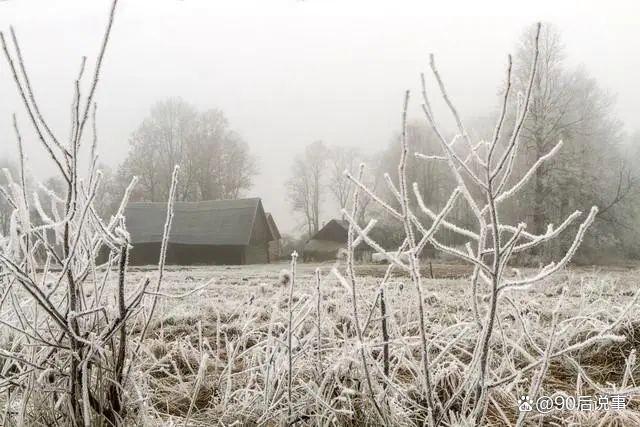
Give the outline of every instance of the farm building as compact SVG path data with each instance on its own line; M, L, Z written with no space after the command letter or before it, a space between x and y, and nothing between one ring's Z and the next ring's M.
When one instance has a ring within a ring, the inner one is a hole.
M174 216L167 249L167 263L182 265L221 265L266 263L270 262L269 243L275 240L259 197L247 199L206 201L198 202L176 202L174 208ZM166 203L141 202L130 203L125 212L127 228L130 234L133 247L130 254L130 263L134 265L157 264L166 216Z
M276 224L271 213L266 213L267 222L270 231L273 238L268 244L269 248L269 256L271 261L278 260L282 255L282 237Z
M348 221L337 219L333 219L328 222L305 244L303 252L303 259L306 261L324 261L333 260L337 258L341 249L346 248L348 237ZM369 247L361 243L356 249L356 258L361 259L368 257L370 253Z

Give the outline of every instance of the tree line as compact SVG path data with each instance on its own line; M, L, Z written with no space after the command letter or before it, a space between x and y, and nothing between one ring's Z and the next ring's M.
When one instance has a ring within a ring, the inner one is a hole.
M640 216L640 132L628 134L614 114L615 97L603 90L585 68L569 66L559 30L552 25L545 25L540 38L538 72L533 84L528 114L518 141L523 147L515 162L514 180L520 179L517 172L526 170L554 150L560 150L554 158L534 169L535 175L519 195L506 203L509 218L526 218L529 232L541 235L551 223L557 227L570 212L593 205L600 208L594 228L581 248L580 256L605 260L605 255L640 258L640 231L636 225ZM201 111L179 98L168 98L153 105L149 114L130 136L128 155L116 169L101 164L103 196L95 204L106 219L114 212L121 195L133 176L139 179L129 200L157 202L166 201L169 192L173 165L181 164L181 177L175 199L182 201L238 198L249 188L258 171L256 161L242 137L232 129L223 111L216 109ZM385 180L396 181L399 135L397 131L386 149L374 153L354 146L333 146L321 141L311 142L302 148L292 161L290 175L284 189L292 210L296 214L304 240L313 235L331 218L340 218L354 190L344 177L344 170L355 171L361 162L367 165L364 177L366 184L388 200L394 199ZM410 157L407 167L409 181L418 183L424 200L443 206L452 190L449 167L435 162L419 162ZM358 214L361 224L373 216L381 221L371 235L388 248L398 244L403 232L364 196ZM533 27L524 31L517 46L512 93L524 93L531 61ZM406 136L412 151L438 156L440 148L434 133L420 121L408 123ZM498 114L497 107L487 115L472 120L473 141L491 140L492 124ZM458 201L449 214L458 225L472 227L473 219L463 201ZM10 231L12 211L4 197L0 197L0 229L4 236ZM570 242L562 238L537 253L541 261L563 251ZM49 178L43 185L31 185L37 194L61 190L64 183ZM510 97L512 115L505 117L505 126L514 126L522 97ZM0 184L7 183L7 174L16 176L18 166L4 159L0 166L6 172L0 176ZM460 237L441 229L441 238L449 244L464 244ZM447 136L465 138L453 127ZM479 158L473 151L485 149L482 143L467 155Z
M139 182L133 196L133 200L166 201L171 182L171 172L175 164L181 165L181 182L178 187L177 198L181 201L195 201L217 199L237 199L241 192L251 187L252 178L257 172L255 160L251 155L247 144L231 127L223 112L217 108L200 112L180 98L170 98L153 105L150 114L133 133L130 139L130 148L128 156L118 170L119 181L128 182L131 176L139 176Z
M609 261L606 256L640 258L640 235L637 225L640 208L640 133L624 134L622 123L614 115L615 101L582 66L569 67L559 30L552 25L545 25L540 36L538 72L533 83L528 115L518 140L522 148L514 163L515 175L507 185L514 185L523 177L517 171L526 171L538 162L533 177L518 196L506 203L506 220L526 217L527 231L541 236L551 224L557 228L572 211L597 205L600 210L593 231L587 236L579 255L586 261L592 260ZM357 149L340 147L327 148L322 142L311 143L294 161L288 192L292 208L297 212L307 236L317 232L322 222L339 215L351 190L340 177L345 169L353 172L360 160L366 161L370 169L366 175L372 177L386 174L395 183L397 175L399 132L382 152L363 156ZM453 189L447 162L422 162L410 159L407 166L408 182L418 182L424 200L442 208ZM533 47L532 27L525 30L517 46L512 93L526 93ZM436 136L420 121L407 126L409 150L435 156L442 155ZM363 209L360 220L364 225L366 217L376 217L381 221L372 234L388 248L398 245L401 234L392 221L385 221L386 214L383 210ZM473 119L472 141L490 141L498 108L491 114ZM536 252L533 258L524 261L541 262L564 251L570 243L571 232L567 231L566 236ZM463 201L458 201L449 215L456 224L471 228L474 221ZM522 98L517 96L510 99L512 115L505 117L504 126L514 126ZM385 183L373 183L373 188L387 200L395 200ZM465 244L459 237L442 230L442 238L450 244ZM467 153L474 160L483 158L479 154L488 145L480 143ZM555 149L558 154L549 162L539 162ZM447 137L467 138L454 128ZM329 207L332 197L338 208Z
M129 201L166 202L171 186L173 167L178 163L181 167L181 177L176 193L177 201L195 201L219 199L237 199L242 192L250 188L257 171L256 161L247 144L238 133L233 130L222 110L212 109L201 111L180 98L169 98L153 104L149 114L130 136L128 153L124 161L115 169L103 164L98 165L103 175L102 184L102 197L96 201L96 206L105 219L114 213L126 188L134 175L138 180ZM9 231L12 211L4 197L0 197L0 228L4 235ZM52 191L62 194L64 183L58 178L50 178L36 188L37 192ZM0 186L7 183L7 174L17 175L17 165L4 158L0 163L0 168L7 170L0 178Z

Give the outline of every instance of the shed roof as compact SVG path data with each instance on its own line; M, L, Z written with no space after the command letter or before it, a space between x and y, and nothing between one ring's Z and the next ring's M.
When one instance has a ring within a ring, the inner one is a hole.
M316 234L312 236L310 240L322 240L347 243L347 234L349 225L347 221L339 219L332 219L323 226Z
M169 239L170 243L200 245L245 245L249 244L257 215L264 215L261 200L257 198L205 201L199 202L176 202L174 206L174 216ZM163 202L139 202L129 204L125 212L127 228L131 236L132 243L161 243L166 216L167 204Z

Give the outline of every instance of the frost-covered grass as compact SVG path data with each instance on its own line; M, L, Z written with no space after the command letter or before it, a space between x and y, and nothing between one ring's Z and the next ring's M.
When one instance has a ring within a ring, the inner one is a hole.
M163 292L176 295L187 293L213 277L214 283L184 298L162 298L146 339L128 393L137 397L137 407L130 410L131 421L155 424L198 425L283 425L288 417L287 383L288 369L287 335L288 315L288 287L279 283L280 270L288 265L169 269ZM518 398L526 392L539 367L523 372L523 368L540 359L551 337L552 313L564 288L566 292L554 335L554 351L561 351L600 333L634 300L639 272L635 270L604 271L584 269L562 273L532 289L515 291L503 296L510 299L500 306L497 328L491 339L490 384L520 374L505 384L491 388L486 422L496 425L513 425L518 417ZM321 265L320 345L318 349L315 266L300 264L294 286L293 327L292 407L294 423L313 425L353 425L378 424L363 377L349 292L329 272L332 265ZM358 305L373 382L386 418L394 425L422 425L427 417L424 401L415 294L408 277L396 276L387 283L385 294L389 336L389 376L384 378L380 310L372 305L376 298L380 267L360 266L357 270L369 273L358 281ZM636 320L638 311L634 305L610 333L626 336L626 342L600 341L552 359L538 395L565 393L571 396L624 393L633 394L640 372L631 351L640 344L640 324ZM442 279L424 279L426 319L432 376L440 403L447 401L458 387L471 356L477 335L471 304L468 278ZM639 425L640 417L638 401L633 397L624 411L596 412L576 411L554 412L544 416L544 424L609 425ZM456 406L442 420L445 425L464 425L464 421L456 419ZM526 423L536 426L542 415L530 414ZM138 277L153 272L131 272L134 283ZM446 358L438 358L444 348L451 350ZM447 267L437 266L436 271L445 272Z
M456 121L457 134L450 137L440 129L431 110L425 79L422 75L423 112L443 151L415 155L425 161L446 162L457 185L443 208L428 207L418 184L408 182L407 161L410 149L407 137L408 90L404 98L397 179L385 174L388 200L363 183L365 165L345 175L355 185L350 210L341 210L349 224L346 250L339 264L295 267L297 254L293 253L290 272L280 266L164 269L180 172L176 165L172 176L157 268L127 269L131 240L123 213L137 180L133 177L117 210L108 221L97 213L94 203L100 194L94 96L118 1L113 1L88 94L83 96L84 59L75 87L70 144L55 136L38 109L14 30L9 47L0 31L0 43L30 120L65 185L64 195L43 186L51 207L46 212L36 195L32 205L20 130L13 117L21 163L18 181L6 173L8 183L0 192L12 208L9 235L0 237L0 421L4 425L380 425L510 425L595 424L640 425L636 397L637 292L633 282L638 272L565 272L599 210L593 205L573 234L571 246L557 260L532 271L512 271L513 257L555 239L582 215L578 210L540 234L527 231L524 219L506 217L501 203L520 191L539 166L559 150L563 142L514 176L521 129L527 114L537 71L539 24L534 42L536 47L526 94L510 94L512 62L509 57L501 112L491 140L472 141L446 91L432 55L429 64L442 97ZM558 394L631 396L626 408L608 412L517 413L518 398ZM368 234L378 222L358 223L362 198L370 198L385 214L402 225L405 235L397 250L383 247ZM471 267L424 268L423 251L428 244ZM364 243L394 266L354 266L355 250ZM464 201L476 220L469 230L447 218L457 200ZM440 242L438 229L445 228L465 238L464 249ZM514 95L516 120L509 135L502 128ZM89 148L89 169L80 168L81 147ZM90 126L94 132L90 147L82 134Z

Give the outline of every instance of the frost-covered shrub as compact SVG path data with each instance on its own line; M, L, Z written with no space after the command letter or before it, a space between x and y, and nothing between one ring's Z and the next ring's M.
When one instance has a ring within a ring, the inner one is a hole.
M465 423L479 425L486 422L487 409L499 385L516 386L528 372L534 371L525 394L532 397L538 393L551 361L586 346L623 341L624 337L611 334L612 329L608 327L567 347L560 344L558 335L561 297L550 319L548 342L535 345L528 365L515 368L514 373L505 377L496 370L500 362L496 350L498 336L500 307L511 294L546 280L566 266L574 255L599 210L594 206L576 230L565 251L557 261L544 265L531 272L511 274L509 267L515 254L524 253L557 238L582 215L578 210L557 226L549 224L545 234L537 235L526 231L526 223L508 224L502 221L502 205L523 188L539 167L561 149L562 141L518 177L514 173L514 166L520 143L519 135L528 112L538 59L539 26L535 41L536 46L526 93L517 95L519 100L514 127L507 136L504 127L511 94L511 56L509 60L501 110L492 137L486 141L472 140L447 92L432 55L430 65L439 90L455 121L458 133L449 140L437 124L427 93L426 80L422 75L422 109L429 125L440 142L441 153L429 154L415 153L422 161L445 163L457 185L444 207L437 211L430 209L424 201L418 184L407 182L407 161L410 148L407 141L407 111L409 92L405 96L400 143L400 154L397 179L385 176L393 200L388 202L380 198L364 184L361 176L347 175L357 188L353 212L342 211L349 224L349 249L353 253L353 239L357 236L390 262L389 270L395 268L410 276L415 294L415 309L417 313L421 364L416 366L422 375L416 386L427 414L426 422L430 425ZM428 332L439 319L428 319L421 269L422 254L427 245L473 266L469 292L473 313L472 327L463 323L459 325L460 335L473 334L473 346L462 360L456 353L453 343L437 351L432 350L433 338ZM376 223L374 219L363 229L357 221L357 199L359 191L365 193L389 216L403 226L404 234L397 251L388 249L374 239ZM390 423L377 401L380 395L374 386L368 365L370 356L365 342L361 342L361 365L368 384L370 397L380 422ZM463 228L447 218L455 203L465 203L475 219L474 228ZM441 229L456 233L467 242L463 247L448 246L440 241L437 232ZM348 267L346 278L337 270L333 272L347 286L352 286L352 298L355 302L357 278ZM357 306L354 301L353 316L359 325ZM516 421L522 425L527 414L522 412ZM424 222L418 218L426 216L430 221ZM419 214L412 210L416 203ZM450 378L453 368L455 380Z
M1 190L1 195L12 208L9 232L0 238L0 331L3 335L10 330L12 335L0 351L2 361L0 387L6 393L0 400L2 408L16 408L2 412L2 425L105 425L125 425L134 399L131 377L139 375L135 367L140 347L153 314L163 273L167 237L171 226L173 196L177 179L177 167L174 172L158 275L151 290L151 277L146 277L135 283L128 278L127 266L130 243L123 212L136 179L130 184L115 215L106 222L98 213L95 201L101 197L101 172L97 170L98 148L95 121L96 106L94 100L102 64L112 27L116 5L114 0L87 94L81 92L86 62L84 57L74 87L70 136L67 141L54 133L40 111L14 29L10 30L10 42L1 31L0 40L5 57L35 134L54 167L63 188L57 190L40 183L38 192L27 186L28 162L23 153L23 144L16 117L14 123L18 146L20 175L14 178L5 170L7 184ZM85 169L83 155L89 159Z

